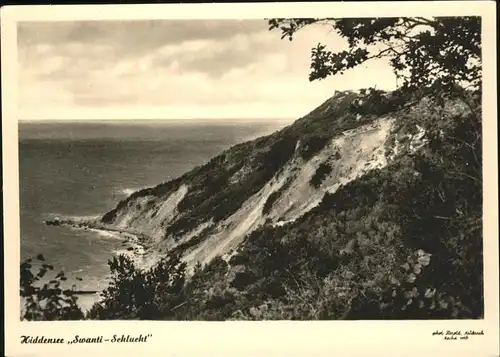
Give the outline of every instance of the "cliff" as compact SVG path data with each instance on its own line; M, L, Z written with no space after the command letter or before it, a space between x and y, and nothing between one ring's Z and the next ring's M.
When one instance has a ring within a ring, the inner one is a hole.
M52 224L113 231L136 244L134 259L121 255L109 262L114 281L89 313L90 318L106 319L251 320L276 319L412 319L479 318L483 316L482 195L482 117L478 99L466 92L444 98L398 92L339 92L307 115L274 134L237 145L174 180L135 192L101 217L77 220L61 219Z
M373 170L387 166L396 156L388 151L390 138L394 138L398 129L394 118L403 117L416 117L424 111L424 103L398 112L387 114L354 114L349 109L354 102L362 103L364 95L354 92L340 92L313 111L293 124L271 135L237 145L216 156L204 166L198 167L176 179L156 186L135 192L102 217L99 223L108 228L149 237L149 247L146 255L152 261L168 251L179 251L191 267L198 261L205 265L218 255L228 257L236 251L247 235L264 225L280 226L294 222L319 204L326 194L334 193L339 188ZM413 150L421 145L422 133L417 132L406 142Z

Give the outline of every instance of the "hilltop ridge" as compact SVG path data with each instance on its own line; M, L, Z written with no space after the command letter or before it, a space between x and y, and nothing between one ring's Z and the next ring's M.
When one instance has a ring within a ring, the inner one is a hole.
M264 224L278 226L295 221L320 203L326 194L333 193L340 187L374 169L385 167L391 159L387 151L388 141L393 134L395 118L399 113L356 115L350 109L353 103L362 101L366 96L357 91L338 92L310 113L276 133L236 145L210 160L207 164L196 168L176 179L135 192L117 205L115 209L103 215L100 222L108 228L144 235L150 238L148 256L157 258L171 249L182 253L185 259L191 266L199 262L206 264L219 255L231 255L246 236ZM413 115L422 110L422 105L409 109L405 115Z
M185 259L193 264L197 262L207 263L217 255L229 254L243 240L244 236L265 223L279 225L295 220L320 202L324 194L331 191L371 169L385 166L384 143L389 134L392 122L389 117L361 116L348 113L347 108L361 94L349 91L336 93L316 109L293 124L273 134L236 145L210 160L206 165L198 167L171 181L135 192L102 217L101 223L110 228L148 235L152 241L151 254L175 249L184 251ZM357 150L357 154L349 155Z
M206 163L170 181L134 192L110 211L99 217L78 222L62 221L58 223L120 232L144 247L132 259L122 256L110 263L117 280L88 314L101 319L123 318L125 309L130 318L223 320L232 319L336 319L479 318L483 315L482 274L482 231L481 106L473 108L464 96L440 98L371 90L355 92L339 92L310 113L275 133L233 146ZM127 293L133 301L122 302ZM139 296L137 290L150 292Z

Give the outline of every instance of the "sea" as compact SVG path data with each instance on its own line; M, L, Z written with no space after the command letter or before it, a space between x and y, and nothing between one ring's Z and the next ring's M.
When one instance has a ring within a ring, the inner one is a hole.
M138 189L151 187L179 176L236 144L272 133L290 124L292 120L198 120L175 120L47 121L19 121L20 226L21 242L21 259L32 258L42 253L47 263L54 266L53 274L64 271L68 279L66 283L68 288L99 292L107 286L109 275L108 260L114 255L123 251L123 240L118 236L103 232L78 230L65 227L48 226L43 222L56 216L98 216L114 208L116 204ZM88 309L98 298L98 294L80 295L79 302L83 309ZM50 274L43 279L53 278Z

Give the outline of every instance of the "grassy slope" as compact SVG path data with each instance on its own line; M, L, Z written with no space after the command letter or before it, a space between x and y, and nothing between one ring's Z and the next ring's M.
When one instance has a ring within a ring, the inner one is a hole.
M152 269L145 271L139 269L124 255L110 261L113 282L104 293L104 300L93 308L86 318L95 319L178 319L182 320L269 319L406 319L481 318L483 313L482 230L482 108L467 105L457 100L446 100L444 108L435 100L427 98L415 105L392 113L397 121L386 154L394 157L386 167L371 171L323 198L321 204L293 222L280 227L264 226L252 232L228 262L217 257L204 267L198 266L186 282L185 264L169 253ZM183 183L195 188L183 203L184 214L174 231L205 217L222 217L239 205L270 175L279 169L299 139L302 157L313 157L320 146L314 139L332 136L371 120L391 108L391 104L378 100L368 103L361 121L346 109L353 96L330 100L306 117L276 134L238 145L215 158L209 163L167 183L137 192L103 217L103 221L112 221L116 212L137 196L152 194L162 197ZM32 291L31 264L23 263L21 267L21 290L25 296L47 296L58 299L59 289ZM75 309L74 298L68 310L45 310L40 319L78 319L83 314ZM231 174L246 164L248 169L226 190L207 189L207 185L230 180ZM415 144L410 135L417 135L420 127L425 133L426 144L417 151L410 149Z
M389 167L373 171L326 196L319 206L295 222L282 227L263 227L252 233L228 265L223 260L217 260L196 274L188 288L188 304L178 312L178 318L221 319L348 319L481 317L483 310L482 281L482 238L481 231L482 203L480 167L472 164L477 158L480 164L481 144L471 134L481 126L476 117L464 112L463 107L451 103L445 115L431 102L412 111L398 113L400 134L418 124L428 129L429 147L411 155L402 148L398 157ZM472 152L460 142L475 143ZM440 115L441 121L433 122L435 115Z
M251 233L229 263L217 258L207 266L198 269L183 291L184 304L163 318L188 319L321 319L418 318L481 317L483 311L482 280L482 208L480 112L470 115L463 106L450 101L444 111L430 99L414 107L393 114L398 120L393 138L399 137L401 142L396 159L388 167L373 171L327 195L319 206L294 222L282 227L265 226ZM315 146L318 138L333 136L373 119L378 115L366 115L361 122L346 109L353 98L352 94L340 100L330 100L306 117L276 134L234 147L204 166L188 173L179 179L152 189L159 194L183 182L195 188L181 206L185 213L171 229L175 231L203 219L208 215L218 219L233 211L264 183L288 158L297 141L301 140L302 155L311 158L321 145ZM405 134L415 134L416 124L426 130L427 146L415 154L408 150L412 140L401 140ZM206 190L207 185L229 181L231 174L245 165L251 165L247 174L224 190Z

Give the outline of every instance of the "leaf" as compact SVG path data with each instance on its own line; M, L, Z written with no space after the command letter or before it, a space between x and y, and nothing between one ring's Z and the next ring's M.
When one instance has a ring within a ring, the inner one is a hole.
M421 265L419 264L417 264L413 266L413 272L416 274L420 274L421 272Z
M388 307L389 305L389 304L382 302L379 304L379 308L382 310Z
M449 305L449 303L445 301L441 300L440 302L439 300L439 304L440 308L445 309L447 309Z
M410 265L407 263L404 264L400 266L407 271L410 269Z
M423 266L425 266L429 265L430 261L430 255L424 255L426 256L422 256L418 258L418 263Z
M399 285L399 281L393 276L391 276L390 281L391 284L395 285Z
M411 273L406 277L406 281L409 283L413 283L416 279L416 275L412 273Z
M420 249L418 250L417 251L417 255L420 257L426 254L424 250Z
M427 288L424 294L424 297L427 298L431 298L435 295L436 289L431 289Z

